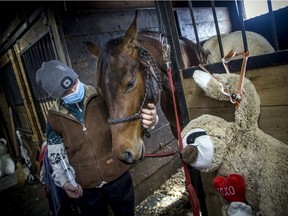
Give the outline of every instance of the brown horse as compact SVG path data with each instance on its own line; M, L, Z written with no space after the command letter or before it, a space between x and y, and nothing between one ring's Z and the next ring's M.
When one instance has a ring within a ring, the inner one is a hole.
M117 156L121 161L131 164L142 158L144 154L143 131L140 120L140 110L149 102L157 103L159 98L162 111L170 123L171 129L175 137L177 137L177 131L171 91L168 78L166 72L166 64L163 59L162 46L160 40L160 34L155 32L144 32L138 33L136 24L137 14L124 37L119 38L108 41L100 51L96 45L90 42L85 42L90 52L98 58L97 64L96 81L97 88L106 101L109 111L110 117L108 120L111 125L112 141L113 148ZM208 57L204 51L198 54L196 45L192 42L186 39L181 39L180 44L185 68L205 62Z

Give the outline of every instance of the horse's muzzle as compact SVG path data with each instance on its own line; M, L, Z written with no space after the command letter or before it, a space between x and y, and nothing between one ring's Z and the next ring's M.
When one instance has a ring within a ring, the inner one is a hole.
M141 153L139 158L135 158L134 156L135 155L130 152L131 151L127 151L124 153L124 157L125 159L120 161L124 162L122 163L130 164L134 164L138 161L143 159L144 158L144 154L145 150L144 144L143 144L141 149Z

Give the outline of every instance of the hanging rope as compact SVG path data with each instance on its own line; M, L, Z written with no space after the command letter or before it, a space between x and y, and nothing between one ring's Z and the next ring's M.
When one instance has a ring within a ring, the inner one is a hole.
M188 165L183 161L182 160L183 164L184 172L186 181L185 182L186 190L188 191L190 202L192 207L193 213L194 216L199 216L200 205L199 202L196 192L191 182L190 173L189 175ZM183 144L180 129L180 127L178 115L176 101L174 93L174 88L172 75L172 71L170 67L167 70L168 75L172 93L176 120L177 128L178 139L179 147L179 152L181 152L183 148Z
M163 57L166 63L167 69L167 73L169 80L172 95L176 121L178 139L179 147L179 152L181 152L183 148L183 143L182 139L180 126L176 101L175 94L175 90L173 82L172 70L170 66L170 47L165 39L161 39L162 46L163 50ZM190 203L191 203L193 214L195 216L199 216L200 212L200 204L195 190L191 182L188 166L183 160L183 164L184 172L186 181L185 182L186 190L188 191Z

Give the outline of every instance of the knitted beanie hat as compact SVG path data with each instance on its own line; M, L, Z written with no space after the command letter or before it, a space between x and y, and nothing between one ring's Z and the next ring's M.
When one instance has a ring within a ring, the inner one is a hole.
M73 69L62 63L57 60L53 60L49 62L43 62L41 67L36 73L36 82L42 86L49 96L56 99L60 99L73 85L78 78L78 76L74 71Z

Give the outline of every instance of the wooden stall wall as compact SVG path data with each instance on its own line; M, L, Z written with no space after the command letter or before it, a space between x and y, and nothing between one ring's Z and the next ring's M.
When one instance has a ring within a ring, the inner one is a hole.
M260 69L247 70L246 76L255 86L261 101L261 112L259 120L259 128L266 133L283 142L288 144L288 115L287 111L288 107L288 88L287 84L288 76L287 72L288 70L288 64L276 66L260 68ZM221 117L227 121L234 121L234 106L229 102L222 102L216 101L206 96L202 90L197 86L192 77L183 80L183 85L190 120L194 119L204 114L209 114ZM216 173L201 173L202 177L206 200L208 215L219 216L221 215L221 205L218 192L214 188L212 184L212 180L216 175Z

